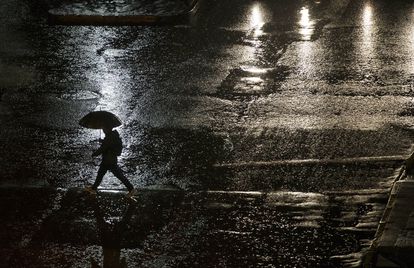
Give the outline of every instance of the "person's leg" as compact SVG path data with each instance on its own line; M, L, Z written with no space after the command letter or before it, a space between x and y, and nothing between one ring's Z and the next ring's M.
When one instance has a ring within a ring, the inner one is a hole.
M110 170L115 176L116 177L126 186L129 191L133 190L134 188L132 184L129 181L124 175L123 172L119 166L115 165Z
M106 166L102 165L100 165L97 175L97 176L93 185L92 184L92 189L95 190L97 190L97 188L100 184L102 181L102 180L108 169Z

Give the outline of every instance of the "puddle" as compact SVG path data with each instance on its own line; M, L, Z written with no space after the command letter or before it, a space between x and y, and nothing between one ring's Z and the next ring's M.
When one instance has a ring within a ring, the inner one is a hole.
M290 72L289 67L285 66L280 66L273 68L263 68L255 66L245 65L231 70L230 73L222 82L217 93L220 96L230 99L237 97L244 96L248 97L249 96L266 95L280 91L280 86L282 83L288 76Z

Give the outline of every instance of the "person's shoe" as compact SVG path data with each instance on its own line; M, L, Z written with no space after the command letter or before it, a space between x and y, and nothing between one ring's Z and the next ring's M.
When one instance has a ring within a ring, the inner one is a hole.
M127 198L132 198L137 194L137 190L136 189L132 189L132 191L131 189L127 195Z
M84 191L91 195L96 195L96 193L97 193L95 189L92 188L92 186L86 186L84 189Z

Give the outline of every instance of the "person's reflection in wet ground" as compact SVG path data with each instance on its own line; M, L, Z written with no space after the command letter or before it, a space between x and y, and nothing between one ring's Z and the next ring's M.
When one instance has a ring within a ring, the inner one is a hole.
M127 225L131 218L135 207L134 202L129 202L128 208L123 216L120 221L116 222L111 222L105 221L103 212L99 205L98 199L94 199L94 211L95 215L100 238L101 238L101 243L103 250L103 268L126 268L127 264L125 259L121 257L121 249L122 247L121 243L124 233L127 228ZM97 260L91 259L91 268L101 268Z

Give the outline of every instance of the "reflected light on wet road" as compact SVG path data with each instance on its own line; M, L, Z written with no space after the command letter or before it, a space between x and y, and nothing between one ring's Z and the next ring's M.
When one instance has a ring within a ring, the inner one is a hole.
M262 28L264 24L263 16L260 5L258 4L257 4L253 6L251 10L250 23L250 27L252 28L254 37L257 37L263 34Z
M315 75L315 61L314 63L315 54L314 56L315 50L315 44L312 42L303 41L305 42L299 42L296 48L296 52L298 56L299 63L298 67L301 74L307 77L310 76Z
M256 84L264 81L263 80L263 79L259 77L245 77L240 79L242 80L240 81L244 81L250 83Z
M374 50L374 42L373 38L374 36L373 32L374 22L373 13L373 8L370 2L366 2L364 7L362 11L361 19L362 31L362 37L360 51L364 65L369 65L370 59L372 59L374 55L373 56Z
M372 7L370 3L366 3L364 7L362 17L363 21L363 25L364 29L367 28L372 25L372 21L373 13Z
M259 68L255 66L242 66L241 69L246 72L249 72L250 73L259 75L264 74L269 70L264 68Z
M124 51L122 50L107 49L100 57L97 67L91 74L91 79L97 82L97 84L103 97L99 102L99 106L104 110L108 110L114 112L123 119L127 118L128 111L126 103L128 102L132 80L130 73L130 71L121 65L118 58L123 56Z
M309 9L306 7L302 7L300 11L300 16L299 25L300 27L299 32L302 36L304 40L310 40L314 31L314 23L310 18Z
M104 61L98 71L103 74L100 80L99 78L99 84L101 92L104 98L99 105L105 110L115 111L119 109L120 104L122 108L122 102L119 98L120 92L119 86L121 83L119 75L115 73L111 73L111 66L107 66ZM122 77L122 79L124 78L126 77Z
M262 52L262 40L258 38L264 34L262 28L265 23L265 16L263 8L260 3L256 3L249 7L248 12L248 17L247 34L245 42L249 44L245 48L243 55L243 62L248 63L248 65L242 66L243 71L251 74L247 77L243 77L240 81L246 84L256 84L257 88L261 88L263 80L260 76L268 71L258 66L257 67L259 56Z
M125 51L121 49L114 49L111 44L112 37L116 36L116 32L112 29L101 28L97 28L91 31L87 28L80 28L78 34L85 37L85 46L81 47L82 51L79 52L83 54L85 59L92 63L94 67L89 69L85 74L88 84L95 85L96 89L102 94L97 109L108 110L115 113L123 119L126 113L125 108L129 92L129 86L131 83L130 71L120 64L120 60L125 56Z

